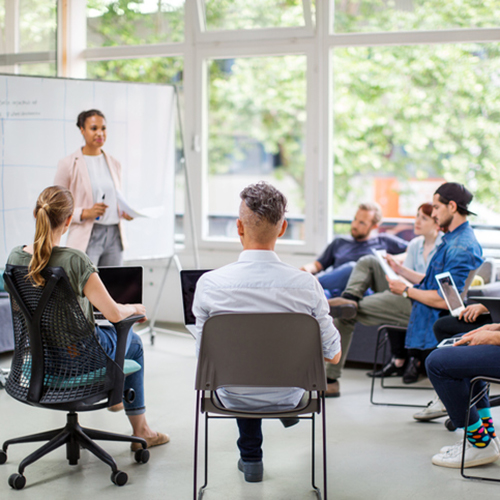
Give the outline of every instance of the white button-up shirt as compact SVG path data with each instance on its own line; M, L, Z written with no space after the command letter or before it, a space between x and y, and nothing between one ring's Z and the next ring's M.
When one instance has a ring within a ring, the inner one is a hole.
M329 314L329 306L320 283L310 274L282 262L275 252L263 250L246 250L241 253L238 261L203 275L197 284L192 311L196 318L196 351L198 356L204 323L210 317L218 314L239 313L264 313L287 312L306 313L316 318L320 327L324 357L331 359L340 351L340 336ZM224 388L217 391L219 398L226 407L242 409L281 410L293 408L299 403L304 391L299 388L233 388Z

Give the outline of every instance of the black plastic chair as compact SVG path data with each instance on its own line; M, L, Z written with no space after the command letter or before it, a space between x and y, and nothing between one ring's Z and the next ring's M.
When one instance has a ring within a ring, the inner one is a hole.
M389 343L389 333L394 333L398 335L405 335L407 328L393 325L381 325L378 329L374 360L373 372L377 371L378 367L388 361L389 357L387 351L387 347ZM393 403L389 402L375 401L374 396L376 378L372 376L370 396L370 402L375 405L406 407L424 408L428 405L411 404L405 403ZM380 387L383 389L388 389L423 390L433 390L433 387L426 387L402 385L388 385L384 382L386 377L380 377ZM382 355L379 360L379 354L382 350Z
M15 489L22 489L26 482L24 471L26 467L58 447L66 445L67 459L70 465L76 465L80 457L80 448L85 448L112 468L111 481L117 485L124 485L128 479L127 474L119 470L115 461L106 451L96 444L93 440L119 441L140 443L143 447L135 453L135 461L145 464L149 458L146 441L140 438L84 428L79 425L77 412L97 410L121 403L125 375L141 368L135 361L124 360L127 334L132 325L143 316L133 316L115 324L118 339L115 359L108 358L95 335L94 325L90 324L82 311L64 270L60 268L46 268L42 273L46 281L45 287L34 287L27 277L28 267L7 265L4 278L10 292L15 340L15 348L11 369L5 388L8 394L19 401L32 406L68 412L66 427L5 441L0 452L0 464L6 463L8 446L12 444L49 441L24 459L19 466L18 473L9 476L9 485Z
M326 381L319 324L313 316L297 313L265 313L259 314L229 314L214 316L208 319L204 326L198 362L195 386L196 400L194 466L194 499L201 499L208 483L208 420L216 418L284 418L295 417L312 420L312 486L319 499L322 491L315 485L315 413L321 413L323 430L323 497L327 500L326 437L325 399ZM223 386L270 387L299 387L307 391L298 406L291 410L276 412L243 411L226 409L221 403L214 391ZM205 413L205 480L198 492L197 486L197 466L199 419L201 413Z

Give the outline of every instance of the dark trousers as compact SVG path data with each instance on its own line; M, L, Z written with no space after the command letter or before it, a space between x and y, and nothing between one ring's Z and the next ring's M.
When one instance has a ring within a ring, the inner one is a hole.
M240 436L237 443L240 453L241 459L246 462L256 462L262 460L262 444L263 440L262 429L262 419L254 419L238 418L237 421Z
M427 373L438 395L445 406L452 421L457 428L465 427L465 422L470 384L470 379L480 375L496 378L500 378L500 346L488 345L476 345L474 346L454 346L439 348L430 354L426 362ZM469 424L475 424L479 419L477 409L489 407L489 398L486 395L471 408ZM475 384L475 395L485 386L483 382Z
M482 326L492 323L492 319L490 314L483 314L478 317L475 322L470 323L459 319L456 317L449 315L440 318L434 323L433 330L437 341L440 342L445 339L453 337L455 335L462 333L466 333Z

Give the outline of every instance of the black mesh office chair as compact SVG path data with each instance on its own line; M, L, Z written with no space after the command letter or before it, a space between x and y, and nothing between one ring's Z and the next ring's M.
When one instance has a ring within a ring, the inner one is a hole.
M68 412L66 426L58 429L5 441L0 452L0 465L7 461L7 449L10 444L49 441L24 459L19 466L18 473L9 476L9 485L15 489L22 489L26 482L23 471L29 465L62 445L66 445L68 463L76 466L80 457L80 448L85 448L112 468L111 480L117 485L124 485L128 478L126 473L119 470L115 461L106 451L96 444L94 439L140 443L143 447L135 453L135 461L145 464L149 458L146 441L137 437L122 435L84 428L79 425L77 412L95 410L115 405L122 401L125 375L141 369L136 361L124 360L127 334L133 323L143 316L133 316L115 324L118 338L115 360L110 359L100 345L95 334L94 326L89 323L81 309L64 270L60 268L46 268L42 273L47 282L44 287L34 287L27 277L28 267L7 265L4 278L10 292L15 340L15 349L10 373L5 388L9 395L23 403L38 407Z
M282 418L295 417L312 420L312 486L319 499L322 491L315 485L315 413L322 413L323 483L323 499L327 500L326 441L325 394L326 386L321 337L318 322L312 316L298 313L263 313L259 314L227 314L210 317L204 325L198 362L195 386L197 392L195 426L194 483L194 499L201 499L208 482L208 420L215 418ZM240 411L224 408L215 392L217 388L225 386L268 387L299 387L307 391L298 406L294 409L277 412ZM198 433L200 412L205 414L205 478L203 486L197 491L197 465Z

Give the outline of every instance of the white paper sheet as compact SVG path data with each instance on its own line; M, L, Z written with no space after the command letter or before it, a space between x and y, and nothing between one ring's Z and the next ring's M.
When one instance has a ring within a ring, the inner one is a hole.
M117 198L120 212L124 212L133 218L143 217L150 218L159 218L165 211L165 206L150 207L144 208L137 210L131 207L121 192L117 190Z

